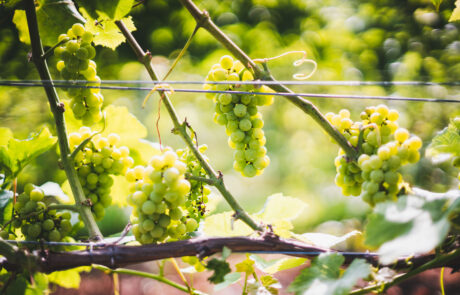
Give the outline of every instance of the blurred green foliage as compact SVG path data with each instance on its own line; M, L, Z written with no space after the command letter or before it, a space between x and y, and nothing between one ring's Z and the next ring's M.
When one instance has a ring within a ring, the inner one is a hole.
M406 81L411 80L441 82L460 81L460 24L447 22L454 8L454 0L444 0L437 11L430 0L327 0L323 1L309 0L204 0L195 2L201 8L207 10L214 21L245 51L253 58L272 57L291 50L303 50L318 63L318 70L310 80ZM212 103L202 95L177 93L171 98L182 118L186 117L198 134L199 144L206 143L209 147L208 155L214 167L225 174L226 183L248 211L257 211L267 196L280 191L287 195L303 199L310 205L297 223L299 232L328 220L354 220L331 226L331 222L321 226L323 230L339 233L348 229L350 224L359 229L362 218L369 208L358 198L344 198L334 183L334 159L338 148L313 120L279 96L272 107L263 109L268 152L272 162L263 175L252 179L244 179L232 169L232 151L228 146L224 129L212 122ZM160 73L165 73L195 27L195 22L178 1L153 0L137 6L130 12L137 29L134 34L141 46L150 50L154 56L153 61ZM1 127L10 127L18 138L22 138L42 125L53 127L44 92L42 88L24 88L0 87L0 111ZM460 114L460 108L454 104L402 102L384 102L401 112L400 124L422 138L426 147L435 133L447 125L449 118ZM0 79L37 79L37 72L27 58L29 47L19 42L17 30L11 21L14 13L3 8L0 12ZM210 67L227 51L202 28L195 37L188 51L168 79L202 81ZM299 92L407 96L416 97L460 98L458 87L440 86L364 86L360 87L330 86L297 86L292 89ZM98 73L103 80L148 80L148 75L127 45L123 44L115 51L101 47L97 48ZM446 164L434 164L424 159L406 170L405 177L411 184L435 191L446 191L455 185L454 171ZM106 104L126 105L149 129L149 140L158 141L155 124L158 114L158 97L151 98L145 110L140 107L147 91L122 91L104 90ZM32 181L39 184L50 180L63 183L65 175L58 169L56 151L51 151L37 159L19 178L19 185ZM341 99L311 99L323 113L348 107L355 119L364 107L381 103L381 101ZM290 80L294 73L311 71L308 65L295 69L291 63L300 56L291 55L268 63L272 73L278 80ZM173 124L168 120L165 110L161 109L160 129L162 142L177 148L184 146L179 137L169 134ZM51 56L49 62L53 77L60 79L54 67L56 59ZM59 91L61 98L65 98L64 91ZM191 85L181 85L176 88L185 88Z

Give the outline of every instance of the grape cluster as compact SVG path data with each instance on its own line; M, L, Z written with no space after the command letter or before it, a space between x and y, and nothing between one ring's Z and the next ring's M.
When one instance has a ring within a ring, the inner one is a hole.
M410 135L406 129L398 127L397 120L399 116L398 112L382 104L375 107L368 107L360 114L361 122L352 122L349 110L341 110L339 114L327 113L326 117L344 136L355 148L359 149L360 156L357 161L350 160L341 149L335 163L337 173L335 181L338 186L342 187L342 194L358 196L362 194L363 200L372 205L387 200L395 200L403 185L402 176L397 170L403 165L417 162L420 157L419 150L422 145L420 138Z
M193 179L189 179L191 187L189 192L186 197L185 208L187 208L188 213L188 217L195 219L198 222L203 218L206 213L206 204L208 201L208 197L211 192L211 190L206 186L201 181ZM198 177L206 177L207 175L205 171L197 159L193 154L189 148L184 149L180 149L176 151L180 161L186 164L186 173ZM202 145L198 147L199 151L203 154L207 149L207 145ZM206 161L208 161L207 157L203 155Z
M134 207L131 218L131 222L133 225L132 231L137 241L143 244L148 244L156 242L163 241L169 237L171 239L180 239L186 237L186 234L195 231L199 225L194 218L187 217L189 214L186 207L186 198L190 191L191 187L190 182L185 179L184 175L187 168L185 163L180 161L176 153L171 148L166 148L163 152L158 155L152 157L147 166L137 166L127 171L126 176L127 180L134 183L131 189L132 193L128 197L128 203Z
M252 177L261 174L263 170L268 166L270 161L265 146L266 138L262 129L264 123L262 118L262 114L258 111L257 106L270 105L274 102L274 95L237 94L223 93L218 94L208 93L207 97L214 100L215 106L215 112L214 121L218 124L225 126L227 135L229 136L228 143L230 147L236 150L234 153L234 169L240 172L243 176ZM232 57L226 55L221 58L218 64L213 65L205 80L208 81L225 82L234 83L240 81L252 81L254 78L250 71L244 68L241 62L234 61ZM241 90L247 92L259 92L272 93L273 91L264 85L257 89L253 85L223 84L205 84L204 88L207 90Z
M96 86L100 85L100 79L97 75L96 68L96 63L91 59L95 57L96 52L91 43L93 39L93 34L85 29L82 24L76 23L67 32L67 34L61 34L58 40L63 41L62 45L56 48L54 52L59 59L56 66L61 75L64 80L86 80L92 82L85 84L89 86ZM67 88L67 93L71 100L71 107L74 114L77 119L81 119L85 125L89 125L99 122L103 117L101 109L104 100L99 88Z
M105 214L105 210L112 202L110 191L113 181L111 175L122 175L133 165L134 161L129 155L129 150L126 146L117 147L120 137L116 134L112 133L105 137L98 134L94 136L94 132L88 127L81 127L79 132L69 134L69 141L70 145L76 148L85 140L92 137L90 141L76 154L74 161L77 172L86 197L91 202L92 210L96 220L101 220Z
M13 217L12 226L19 229L20 228L23 235L25 236L26 240L39 240L43 239L47 241L62 241L72 230L72 225L70 221L71 215L69 212L57 213L56 210L50 210L44 199L44 192L39 188L30 183L25 186L23 193L18 196L17 201L14 206L15 212ZM1 238L14 238L11 233L5 230L0 233Z

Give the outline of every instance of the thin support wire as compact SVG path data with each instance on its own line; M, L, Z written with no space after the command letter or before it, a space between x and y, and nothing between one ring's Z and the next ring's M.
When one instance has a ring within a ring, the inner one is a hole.
M373 96L363 95L341 94L329 94L307 93L267 92L254 92L246 91L224 90L212 90L190 89L180 89L174 88L174 92L187 93L213 93L218 94L223 93L249 95L263 95L286 96L297 96L313 98L351 99L358 100L377 100L400 101L436 102L437 103L460 103L460 99L452 99L448 98L444 99L436 98L418 98L412 97L390 96ZM17 83L6 85L9 86L32 87L45 87L68 88L86 88L91 89L93 88L111 90L121 90L125 91L140 90L151 91L152 89L148 87L118 86L103 86L81 85L62 85L58 83L47 85L47 83L31 83L17 82ZM157 91L171 91L171 88L156 88ZM0 87L2 84L0 80Z

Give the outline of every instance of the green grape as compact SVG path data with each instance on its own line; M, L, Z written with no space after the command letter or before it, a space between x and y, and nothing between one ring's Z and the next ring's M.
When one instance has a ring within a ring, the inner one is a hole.
M189 168L186 162L197 163L188 158L192 153L181 151L175 152L168 148L161 151L159 147L156 150L156 155L149 162L148 166L137 166L126 171L127 180L133 183L131 189L132 193L128 197L128 202L134 209L130 220L134 224L133 233L137 240L143 244L163 241L166 239L180 239L188 237L187 233L196 230L192 220L187 230L184 224L184 214L191 217L194 216L194 209L188 202L192 187L189 181L185 179L185 173ZM185 161L180 158L187 154ZM196 219L188 218L194 220L197 225Z
M94 133L89 127L83 127L78 131L69 135L69 143L75 148L86 139L93 136L92 138L74 160L76 169L87 199L91 200L92 210L97 220L102 219L105 214L105 209L112 204L112 198L109 193L114 181L111 176L124 174L134 161L129 156L129 149L125 147L117 147L117 143L121 140L117 134L110 134L106 137L99 135L92 136ZM144 201L148 198L144 195Z
M63 45L56 48L55 53L61 60L55 65L64 80L84 80L95 81L98 83L88 83L88 85L100 85L100 80L97 75L95 62L90 59L94 58L96 53L94 48L91 44L93 37L92 33L86 30L82 24L76 23L67 32L67 34L61 34L57 40L64 41ZM83 90L75 88L69 88L67 91L68 96L72 98L71 108L76 118L82 120L84 125L91 125L100 121L103 116L101 110L103 102L103 97L100 93L100 90L96 88ZM97 94L97 97L92 96L87 94Z
M242 151L253 150L257 150L265 145L266 140L262 131L263 123L262 116L258 111L257 106L269 105L273 103L273 91L269 88L263 85L258 89L251 85L238 86L235 82L253 80L253 75L238 61L234 61L233 58L227 55L222 57L218 64L213 65L206 79L208 81L228 81L229 84L212 85L208 84L204 85L204 89L209 90L234 90L238 87L241 87L244 91L270 93L269 95L231 94L226 93L218 94L207 94L207 97L212 99L215 104L215 111L214 120L217 124L226 126L226 132L229 137L228 143L231 148ZM257 156L251 155L250 159L235 159L234 168L244 176L251 177L261 174L264 169L268 166L269 160L265 159L266 155L265 149L263 152L257 152Z
M337 173L335 180L336 184L341 187L343 195L362 195L363 200L372 205L387 200L395 200L403 184L402 176L397 170L404 164L417 162L420 157L419 150L423 144L417 136L411 136L407 130L398 127L397 120L399 116L398 112L382 104L375 107L368 107L360 115L361 122L353 122L350 118L350 112L342 109L339 114L329 113L325 115L326 119L345 136L354 147L358 149L359 136L363 136L359 151L360 155L357 161L347 159L342 149L335 161Z

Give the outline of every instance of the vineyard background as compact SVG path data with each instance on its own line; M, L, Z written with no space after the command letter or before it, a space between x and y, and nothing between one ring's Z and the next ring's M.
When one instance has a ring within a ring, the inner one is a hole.
M308 57L318 62L318 69L310 81L349 80L378 81L426 81L441 82L458 81L460 76L460 25L447 21L454 7L454 1L444 1L437 13L430 1L268 1L216 1L196 1L234 41L253 58L271 57L293 50L305 50ZM314 121L283 99L276 97L274 106L263 109L269 154L272 162L261 177L245 179L232 169L232 152L227 143L227 137L221 127L212 122L213 114L212 103L202 94L176 93L171 97L180 115L186 117L198 135L199 143L206 143L209 147L207 154L214 166L224 173L226 182L247 212L259 212L267 196L281 191L285 195L303 199L308 205L303 214L293 222L298 233L314 231L342 235L356 229L362 230L369 207L358 198L342 196L340 190L333 182L335 171L333 160L337 152L337 146L319 129ZM153 63L163 77L195 26L195 21L179 3L174 1L146 1L132 9L131 14L138 30L133 33L140 43L153 53ZM41 88L9 87L0 86L0 115L3 127L9 127L20 137L25 137L38 126L48 125L53 121ZM455 105L436 103L389 101L388 105L397 109L401 115L400 123L428 143L438 131L447 125L449 119L460 114L459 108ZM34 65L25 59L31 47L19 42L20 33L11 22L13 15L5 10L0 16L0 80L34 80L38 78ZM454 98L458 97L458 86L441 85L421 86L332 86L310 85L291 87L297 92L367 95ZM202 81L212 64L227 52L205 30L200 30L193 40L190 47L168 79L175 81ZM99 46L96 59L99 74L103 80L149 80L148 75L142 65L136 61L128 44L123 44L115 51ZM424 159L404 170L406 180L415 186L442 193L456 186L455 171L450 165L433 163L428 159ZM109 104L125 106L148 127L148 140L159 141L154 125L158 115L158 96L152 97L145 109L140 107L148 91L126 91L104 90L105 101ZM55 166L56 150L51 150L26 168L18 182L19 192L27 181L40 184L48 181L64 183L65 174ZM324 113L347 107L356 118L364 106L375 105L381 101L364 100L313 98L312 102ZM99 223L104 237L120 232L128 221L130 209L113 206L108 211L106 218ZM268 63L272 74L279 80L289 80L298 69L290 66L297 56L288 56ZM174 148L183 147L181 140L169 132L173 125L165 115L160 121L161 140ZM356 235L338 248L343 250L360 251L364 249L362 236ZM228 205L216 194L208 209L213 212L228 211ZM53 77L58 77L54 64L58 61L53 57L49 60ZM176 87L200 89L200 85L182 85ZM299 70L307 72L312 69L307 65Z

